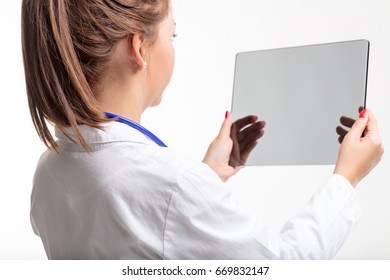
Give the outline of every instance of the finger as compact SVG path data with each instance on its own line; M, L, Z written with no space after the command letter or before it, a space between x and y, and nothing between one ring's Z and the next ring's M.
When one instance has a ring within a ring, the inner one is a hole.
M344 139L343 135L342 137L341 135L338 139L338 141L341 145Z
M251 143L251 144L244 148L241 154L241 158L243 163L244 163L244 165L247 160L249 156L253 149L257 146L258 142L256 141L254 142Z
M242 166L246 163L240 160L242 159L236 158L231 157L229 160L229 165L235 168Z
M265 122L257 122L251 125L239 132L237 136L239 142L240 141L241 141L247 137L251 134L255 132L264 128L265 126Z
M255 142L259 139L264 135L264 130L260 130L253 133L246 138L242 141L239 143L240 151L241 155L242 153L247 147L251 145L251 143Z
M338 135L343 137L349 132L343 128L339 126L336 128L337 135L338 133Z
M233 123L231 127L231 131L230 138L231 138L233 142L233 146L230 157L229 165L233 166L237 166L236 162L240 159L240 148L239 143L237 138L236 123Z
M251 116L247 116L243 118L239 119L236 121L235 122L237 131L239 131L243 128L249 124L253 123L257 121L257 117L252 115Z
M361 114L357 120L355 122L351 128L350 132L349 133L350 137L352 137L356 139L360 139L367 126L368 122L368 111L363 115ZM374 123L373 125L375 125Z
M223 122L219 133L217 137L223 138L230 137L231 130L232 124L232 117L230 112L226 111L225 118Z
M345 116L342 116L340 119L341 124L347 127L351 128L355 122L355 119L350 118Z

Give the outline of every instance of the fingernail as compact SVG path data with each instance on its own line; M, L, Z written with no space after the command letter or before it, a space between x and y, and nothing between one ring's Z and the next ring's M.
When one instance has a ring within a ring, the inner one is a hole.
M362 110L359 116L359 118L366 118L367 116L367 111L366 110Z
M229 115L229 111L226 111L225 115L225 119L227 119Z

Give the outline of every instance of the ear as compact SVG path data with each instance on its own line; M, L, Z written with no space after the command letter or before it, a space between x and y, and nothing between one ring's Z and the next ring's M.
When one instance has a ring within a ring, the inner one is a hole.
M137 70L143 70L144 68L144 64L146 61L146 47L145 49L146 44L144 38L139 34L134 34L133 36L129 36L128 39L128 47L130 55L136 69Z

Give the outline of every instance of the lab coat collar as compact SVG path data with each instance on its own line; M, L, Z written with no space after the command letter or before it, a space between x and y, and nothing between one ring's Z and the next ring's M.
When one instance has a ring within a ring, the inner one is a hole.
M130 127L125 124L114 121L110 121L112 122L102 123L103 130L84 125L80 125L79 127L83 136L84 136L87 142L92 145L94 144L98 145L101 144L105 144L115 142L127 142L127 141L147 144L154 143L153 141L144 135L140 132ZM55 135L59 140L60 146L65 144L69 145L70 144L76 145L69 139L76 139L75 135L73 131L69 126L62 131L55 127Z

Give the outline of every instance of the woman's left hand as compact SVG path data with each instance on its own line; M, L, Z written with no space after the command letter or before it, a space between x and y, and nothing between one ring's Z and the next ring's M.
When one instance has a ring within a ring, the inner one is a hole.
M257 116L247 116L232 123L232 116L228 111L219 133L210 145L203 161L205 163L218 174L222 181L224 182L239 171L245 163L250 153L255 147L257 144L257 140L263 136L265 123L264 121L257 122Z

